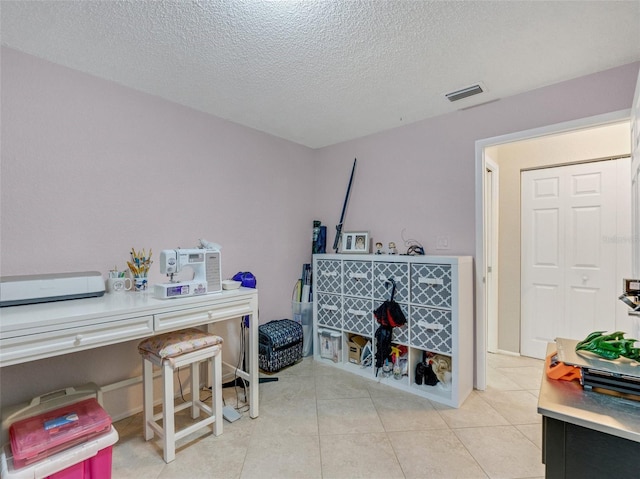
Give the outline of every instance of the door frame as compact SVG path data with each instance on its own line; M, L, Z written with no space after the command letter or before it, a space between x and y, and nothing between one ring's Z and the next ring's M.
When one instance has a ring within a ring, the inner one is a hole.
M476 336L475 341L476 365L474 373L474 388L481 390L486 390L486 366L488 343L487 337L489 329L486 312L488 290L485 286L486 268L486 243L484 218L486 213L485 195L486 193L485 176L487 161L485 149L504 144L604 125L631 119L631 108L618 111L570 121L479 140L475 141L475 163L476 247L475 272L475 296L476 300L475 313Z
M485 313L487 320L487 352L497 352L498 346L498 285L499 265L498 261L499 241L499 165L485 154L485 184L485 193L484 200L486 201L484 211L484 240L485 268L484 273L485 283L488 287L486 292ZM486 260L487 254L493 260L490 266ZM491 184L486 188L487 180L490 176Z

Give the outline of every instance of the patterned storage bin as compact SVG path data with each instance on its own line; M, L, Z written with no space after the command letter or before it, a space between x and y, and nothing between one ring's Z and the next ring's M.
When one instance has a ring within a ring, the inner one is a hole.
M371 262L367 261L357 261L344 261L343 266L342 282L343 288L343 294L350 296L367 298L371 298L372 288L371 281L373 272Z
M291 365L301 360L303 356L303 332L302 325L298 322L287 319L275 320L259 326L259 368L266 372L276 372L287 366Z
M314 273L314 283L317 292L323 292L337 294L341 293L341 262L338 260L317 260L317 269Z
M451 311L422 307L413 307L411 311L410 329L411 331L411 346L425 350L434 352L443 353L448 355L452 354L452 330Z
M392 279L395 281L396 288L394 296L394 300L399 303L405 303L409 302L409 268L408 263L374 262L373 285L373 298L382 301L389 299L392 289L392 284L387 280Z
M374 323L373 310L373 302L368 299L348 297L344 297L343 310L343 328L351 332L363 334L366 336L372 336Z
M430 264L411 264L411 302L431 306L446 308L451 308L452 304L452 278L450 265Z
M341 329L343 324L342 319L342 296L331 294L316 293L317 305L317 320L319 325L327 326L335 328Z

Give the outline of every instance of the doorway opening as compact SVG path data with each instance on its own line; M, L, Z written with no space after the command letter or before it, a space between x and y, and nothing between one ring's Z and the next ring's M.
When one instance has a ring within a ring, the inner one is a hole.
M496 290L501 281L509 282L509 278L498 278L497 257L504 258L505 249L499 250L509 232L497 226L498 221L495 203L498 198L508 197L505 185L517 186L519 196L519 176L521 167L511 160L501 161L500 158L509 158L508 152L527 143L535 148L546 143L538 140L547 139L552 141L571 135L589 134L597 129L619 124L626 124L626 131L629 131L629 110L608 114L477 141L476 146L476 279L475 283L476 297L476 357L475 388L482 390L486 388L486 362L487 352L505 352L518 355L520 353L519 344L520 310L508 305L497 305ZM501 308L509 310L510 322L500 321ZM508 182L509 170L517 170L518 180ZM586 145L583 157L594 156L593 148ZM520 263L518 244L517 258L503 261L502 265L508 265L514 260ZM500 172L501 190L496 183L498 168ZM610 151L599 156L615 156L618 152ZM507 220L506 215L502 214L499 221L501 225ZM517 304L520 297L518 275L517 292ZM556 164L571 162L566 160L556 160ZM537 156L548 156L540 150ZM520 236L519 223L517 231L518 243ZM519 198L516 202L519 210Z

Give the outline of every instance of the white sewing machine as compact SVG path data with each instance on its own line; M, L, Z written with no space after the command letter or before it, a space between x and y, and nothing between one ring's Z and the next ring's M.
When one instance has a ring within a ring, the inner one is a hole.
M218 292L222 290L220 251L207 249L174 249L172 250L162 250L160 256L160 272L167 275L171 280L167 283L154 284L154 297L164 299ZM173 277L185 268L192 268L194 277L190 280L176 281Z

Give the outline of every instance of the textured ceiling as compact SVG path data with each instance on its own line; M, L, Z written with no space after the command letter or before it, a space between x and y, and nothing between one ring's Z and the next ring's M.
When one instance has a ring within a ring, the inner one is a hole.
M640 0L624 1L325 1L264 1L250 0L178 1L0 1L1 44L85 72L314 148L325 146L606 69L640 60ZM452 104L443 94L481 81L488 91Z

